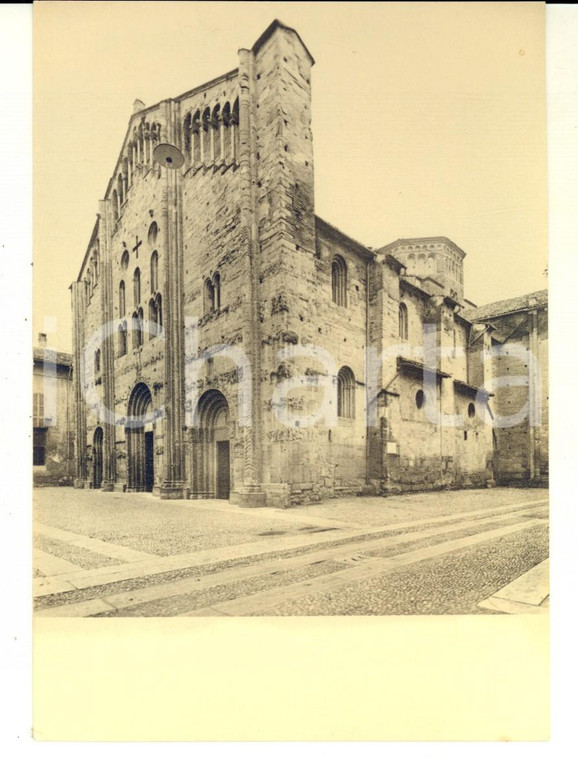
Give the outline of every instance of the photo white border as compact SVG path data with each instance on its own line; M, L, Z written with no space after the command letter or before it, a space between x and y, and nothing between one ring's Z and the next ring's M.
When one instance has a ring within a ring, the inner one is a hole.
M3 231L0 236L2 276L7 319L2 329L4 400L1 416L4 431L12 433L1 437L1 458L3 474L1 523L4 547L5 608L3 612L4 746L21 752L24 744L58 757L80 751L75 744L31 742L31 617L30 610L31 520L30 447L31 351L32 137L32 46L31 41L32 5L0 5L0 25L5 39L0 49L4 114L0 124L4 149L0 186ZM512 753L529 758L575 745L576 628L574 624L577 581L574 559L578 523L575 490L577 412L576 407L576 318L574 314L578 268L578 194L576 180L578 173L578 7L551 4L547 9L549 204L551 371L551 492L552 587L552 740L543 744L469 744L444 743L394 744L395 756L444 757L467 751L468 755ZM293 753L325 751L325 747L284 745L205 745L197 748L167 743L174 751L212 753L230 750L253 757L260 752ZM369 743L358 746L328 744L326 751L383 755L390 749ZM83 743L82 753L126 752L125 744L100 746ZM159 753L158 744L138 746L138 753Z

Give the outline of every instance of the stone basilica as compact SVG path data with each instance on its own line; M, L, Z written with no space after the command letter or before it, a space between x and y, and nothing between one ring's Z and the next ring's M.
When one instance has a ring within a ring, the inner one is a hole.
M242 506L283 506L346 494L379 494L428 488L483 486L502 481L543 482L548 466L543 429L521 420L504 446L513 446L510 471L499 473L500 432L487 422L516 399L487 390L498 365L485 354L492 345L514 341L539 353L547 338L546 300L543 294L485 312L464 299L463 251L447 237L396 240L375 252L315 215L310 78L314 60L297 32L275 20L249 50L240 49L238 68L174 98L147 107L137 100L76 281L72 285L74 324L75 486L108 490L151 491L162 498L226 498ZM540 368L526 368L530 383L511 390L546 405L532 377ZM499 373L518 374L523 360L514 351ZM433 363L423 352L425 339L434 346ZM496 321L505 315L511 320L501 333Z

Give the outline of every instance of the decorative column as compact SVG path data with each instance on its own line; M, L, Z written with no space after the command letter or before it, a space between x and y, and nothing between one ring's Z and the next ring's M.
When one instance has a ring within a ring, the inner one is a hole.
M185 401L184 376L183 270L182 225L182 178L181 169L163 168L165 186L162 195L162 219L165 271L164 323L165 341L165 401L163 477L159 495L163 499L179 499L189 497L184 478L184 405ZM178 105L170 101L165 101L166 140L174 145L178 145L178 126L179 122Z
M114 419L115 407L115 386L114 363L116 329L115 331L112 265L112 246L111 242L112 230L112 211L110 201L102 199L99 204L99 228L101 271L101 323L104 328L101 350L102 362L103 401L108 419L102 420L103 430L103 468L102 491L113 491L116 477L116 432Z
M248 50L239 50L239 80L240 92L239 99L240 115L239 119L240 141L239 155L235 155L241 174L241 209L242 243L245 260L245 291L248 296L243 303L243 335L244 349L252 371L251 420L239 420L244 452L243 484L236 484L230 496L230 502L248 507L265 506L266 496L261 487L260 433L261 429L261 336L258 301L259 260L260 256L255 191L257 182L256 171L256 139L251 84L254 80L254 58ZM235 145L234 125L232 120L231 143ZM240 403L238 408L246 408Z
M82 386L84 375L83 348L84 344L84 317L86 306L85 302L86 294L84 281L75 281L71 286L73 318L73 359L74 406L75 434L74 444L75 454L74 488L83 488L87 478L86 455L86 407L82 391Z

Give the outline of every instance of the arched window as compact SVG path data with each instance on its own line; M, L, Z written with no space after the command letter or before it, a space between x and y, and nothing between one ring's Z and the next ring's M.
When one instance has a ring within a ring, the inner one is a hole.
M158 227L157 222L153 221L150 226L148 232L148 242L151 247L155 245L158 233Z
M158 252L154 251L151 257L150 270L150 274L151 292L154 293L158 290Z
M139 305L141 298L140 268L139 270L138 266L135 270L133 278L133 287L134 303L135 307Z
M203 113L202 122L202 147L203 163L206 165L210 164L213 160L211 146L211 118L210 109L207 107Z
M221 305L221 282L220 275L218 272L213 276L214 292L215 308L219 309Z
M124 187L123 178L120 172L117 179L117 189L119 201L119 207L122 207L125 199L124 196Z
M99 374L101 370L101 353L100 349L95 350L94 361L94 369L96 374Z
M191 128L192 118L190 112L185 116L183 123L183 144L185 156L190 160L191 156Z
M331 275L332 279L332 300L339 306L347 306L347 266L344 260L341 256L335 256L332 263Z
M162 302L161 295L157 294L156 298L151 298L149 302L149 311L150 333L153 337L160 334L162 329Z
M192 146L193 162L195 166L199 166L201 162L201 136L200 117L200 113L198 110L193 116L191 132Z
M157 306L155 298L151 298L149 302L149 314L150 332L152 336L157 335L158 317Z
M125 284L123 280L119 284L119 317L123 317L126 311L126 303Z
M144 149L143 128L143 124L141 123L138 129L138 149L139 163L144 163Z
M204 290L205 294L205 313L212 313L215 309L215 291L214 286L211 279L207 278L205 282L205 286Z
M132 184L134 177L134 146L133 142L129 142L127 147L128 161L129 185L133 185Z
M402 302L399 306L399 337L403 340L408 340L408 312L406 304Z
M150 126L148 122L145 123L144 133L145 155L145 160L147 164L151 162L151 153L150 130Z
M163 321L162 316L162 297L158 293L155 299L156 303L157 319L158 328L162 328Z
M348 367L342 367L339 371L337 381L337 411L338 417L351 419L355 417L355 378L352 370Z
M134 349L141 345L140 329L139 314L135 311L132 315L132 345Z
M424 274L425 272L425 254L420 253L417 257L418 269L418 273L420 274Z
M96 250L93 255L93 266L94 270L95 280L98 281L99 273L99 258L98 253Z
M124 271L128 268L130 256L128 250L124 249L121 259L121 267Z
M128 187L130 186L129 169L128 158L124 157L122 162L122 166L124 187L124 196L126 199L128 192Z
M144 315L142 307L138 309L138 323L139 327L138 334L138 338L139 342L138 345L142 345L144 341L144 331L143 327L144 319Z
M127 352L127 326L125 321L119 325L118 332L118 356L124 356Z
M230 128L231 118L231 111L230 104L227 102L224 106L222 111L223 133L223 154L226 164L229 164L232 152L231 147L231 132Z
M217 104L213 110L211 124L213 132L213 151L215 163L220 162L221 156L221 137L220 106Z
M132 316L132 342L133 348L140 347L143 343L143 311L141 307L139 310L134 312Z
M112 195L112 202L113 214L115 221L118 220L119 216L119 212L118 195L116 190L113 190Z
M232 139L233 151L233 155L235 159L239 156L239 99L237 98L234 103L232 115L231 119Z

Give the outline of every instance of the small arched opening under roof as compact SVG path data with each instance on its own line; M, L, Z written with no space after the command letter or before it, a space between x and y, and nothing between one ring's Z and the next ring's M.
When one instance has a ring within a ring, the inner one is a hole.
M215 163L219 163L221 160L221 151L222 147L221 136L221 122L220 105L217 104L213 110L211 123L213 134L213 154Z

